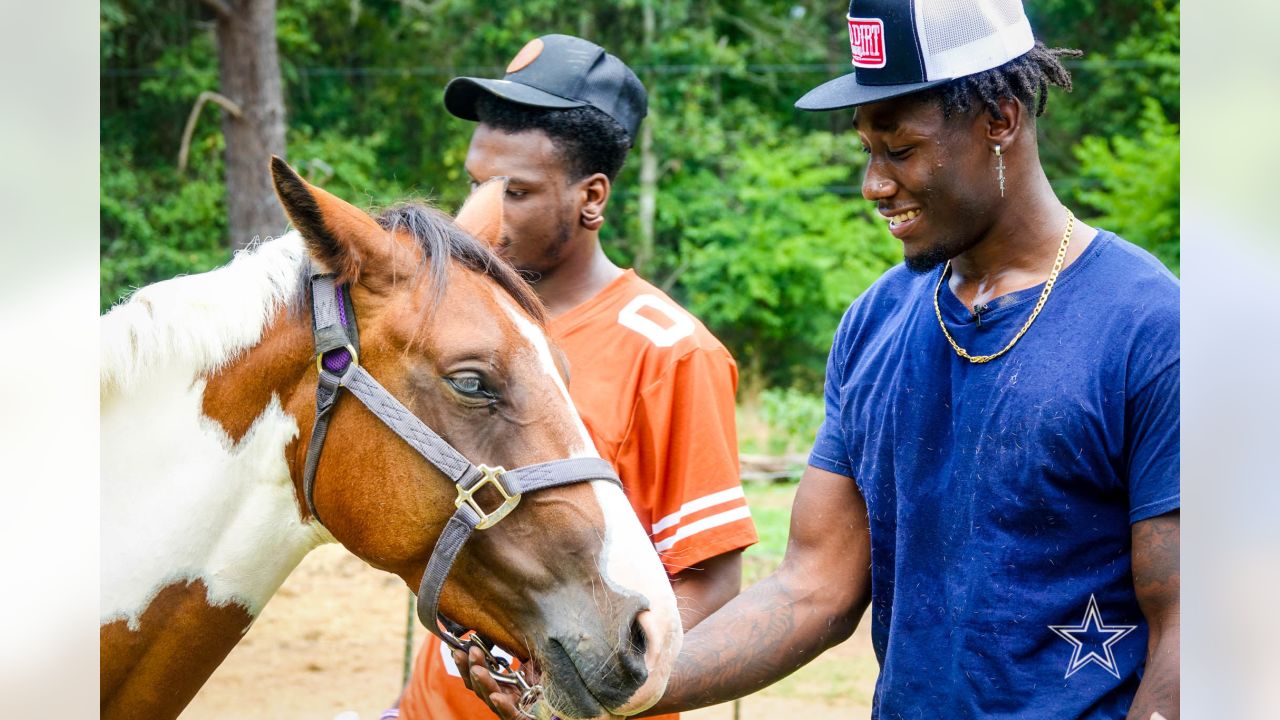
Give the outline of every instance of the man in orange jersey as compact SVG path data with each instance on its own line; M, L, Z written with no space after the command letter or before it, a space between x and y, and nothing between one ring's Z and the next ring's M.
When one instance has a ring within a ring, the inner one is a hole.
M563 35L547 35L529 42L509 64L505 79L455 78L445 90L444 104L453 115L478 122L465 164L473 186L496 177L508 177L500 252L530 278L549 311L549 333L569 359L572 397L602 457L613 463L640 521L647 528L673 583L686 631L739 593L742 550L757 539L740 483L734 411L737 370L729 351L695 318L633 271L618 268L604 253L599 239L611 190L647 110L647 94L636 76L624 63L591 42ZM464 684L447 647L432 635L426 640L400 702L398 717L437 720L491 717L489 709Z

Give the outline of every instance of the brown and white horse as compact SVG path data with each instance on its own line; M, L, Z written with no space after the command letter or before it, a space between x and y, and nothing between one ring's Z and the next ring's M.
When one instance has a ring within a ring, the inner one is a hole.
M335 541L416 589L434 545L453 509L454 487L359 402L338 401L315 477L314 504L323 526L309 514L300 484L316 405L317 366L314 358L308 274L314 263L349 284L359 330L361 367L473 463L513 468L555 459L597 454L568 396L561 369L543 331L541 304L511 268L440 212L416 205L398 206L375 218L304 181L278 158L272 168L278 193L297 231L261 244L221 269L143 287L101 319L101 711L104 718L175 718L241 637L288 574L313 547ZM440 600L441 611L521 657L538 660L550 709L570 718L636 713L653 703L663 691L682 638L675 601L652 547L619 488L601 480L528 493L506 520L473 536L458 557ZM492 231L501 224L468 205L472 227Z

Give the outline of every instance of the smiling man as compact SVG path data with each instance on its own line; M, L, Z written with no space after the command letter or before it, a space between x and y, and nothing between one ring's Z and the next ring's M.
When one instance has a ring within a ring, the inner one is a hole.
M1019 0L853 0L846 18L855 71L812 90L796 104L808 111L856 108L853 125L868 159L862 189L903 244L905 264L890 270L849 307L834 338L826 378L826 415L795 500L787 555L777 572L744 592L689 633L666 695L654 712L721 703L770 685L849 636L865 613L881 669L873 702L873 718L1177 718L1179 711L1179 283L1154 257L1117 236L1078 221L1055 195L1040 164L1036 126L1052 86L1071 89L1061 52L1036 43ZM478 669L475 684L510 718L510 700Z

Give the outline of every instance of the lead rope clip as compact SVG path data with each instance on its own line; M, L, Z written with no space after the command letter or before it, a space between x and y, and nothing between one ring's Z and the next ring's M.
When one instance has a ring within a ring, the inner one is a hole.
M513 669L505 659L493 655L490 649L472 632L465 640L466 647L478 647L483 654L486 667L495 681L500 684L516 687L523 691L515 709L521 716L530 720L538 720L533 712L542 696L543 688L540 684L530 685L520 670Z
M530 720L537 720L536 715L532 712L539 701L542 693L542 689L541 685L534 685L524 691L516 707L517 711L521 716Z

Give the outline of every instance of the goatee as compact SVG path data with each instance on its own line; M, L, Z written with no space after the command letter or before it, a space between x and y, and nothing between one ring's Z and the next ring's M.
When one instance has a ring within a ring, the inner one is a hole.
M904 263L908 270L916 274L923 274L928 273L950 260L972 248L980 241L981 237L969 239L945 238L916 255L912 256L904 256Z
M917 255L904 257L905 266L911 272L917 274L926 274L940 266L952 257L947 248L938 246Z

